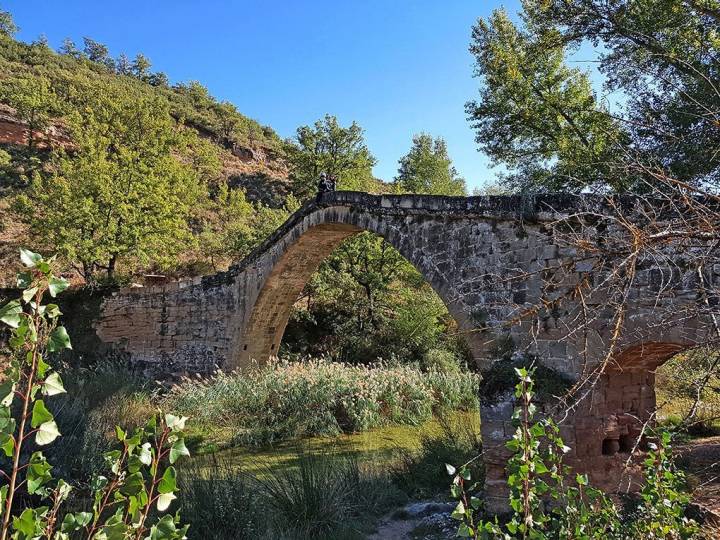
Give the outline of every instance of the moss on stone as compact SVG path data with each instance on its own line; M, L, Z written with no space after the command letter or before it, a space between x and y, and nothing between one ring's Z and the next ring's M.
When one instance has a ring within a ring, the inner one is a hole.
M502 359L497 361L489 368L482 373L482 379L480 385L480 400L483 405L493 405L504 395L513 391L518 379L515 368L535 368L534 382L537 401L549 402L562 395L572 386L573 382L568 377L553 369L542 365L534 358L522 356L509 359Z

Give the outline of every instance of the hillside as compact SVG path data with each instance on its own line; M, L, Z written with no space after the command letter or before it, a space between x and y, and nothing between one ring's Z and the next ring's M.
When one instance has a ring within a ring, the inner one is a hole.
M170 113L176 123L195 132L197 136L208 143L219 160L219 172L213 183L224 183L232 189L244 189L248 202L261 204L271 208L282 208L289 193L288 169L284 159L284 143L273 130L241 114L232 104L215 100L202 85L196 82L170 85L165 74L150 72L149 65L125 64L122 56L116 61L103 54L93 57L93 45L102 49L102 45L92 42L83 54L66 43L62 53L54 51L43 43L25 44L0 33L0 175L0 285L11 284L17 257L17 248L28 240L26 227L9 212L11 198L26 189L30 179L28 163L37 163L42 171L54 150L61 148L72 151L72 141L63 119L66 114L83 109L86 105L84 96L105 87L129 95L155 96L167 101ZM33 91L18 97L18 81L29 86ZM37 114L47 96L53 96L42 115ZM46 85L49 92L43 94Z
M119 73L113 65L91 60L79 54L59 54L42 44L27 44L0 35L0 82L17 77L46 77L52 84L86 80L91 84L97 80L118 85L131 85L143 92L160 95L168 99L175 120L197 131L199 135L213 142L223 154L223 174L236 185L247 185L260 198L268 202L275 201L274 196L283 193L267 192L256 184L264 179L277 189L287 177L287 169L283 162L282 141L273 130L243 115L231 104L217 101L198 82L169 86L163 74L150 73L139 76ZM0 103L5 104L0 111L0 146L25 144L27 124L16 116L7 104L7 95L0 95ZM62 138L62 123L58 118L45 130L51 140L58 141L57 134Z

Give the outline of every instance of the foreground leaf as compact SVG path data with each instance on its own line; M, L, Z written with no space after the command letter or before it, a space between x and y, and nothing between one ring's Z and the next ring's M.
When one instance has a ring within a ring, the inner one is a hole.
M56 438L60 436L60 433L56 424L54 421L50 421L44 423L40 425L36 434L36 443L39 445L46 445L52 443Z
M48 352L56 352L66 348L68 349L72 349L69 336L64 326L59 326L53 330L48 339L47 348Z

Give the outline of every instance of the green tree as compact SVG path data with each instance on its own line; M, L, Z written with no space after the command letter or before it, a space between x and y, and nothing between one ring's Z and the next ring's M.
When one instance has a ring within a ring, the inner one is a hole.
M326 115L323 119L319 120L312 126L303 126L297 129L295 140L287 146L288 160L290 167L290 174L294 194L301 199L306 199L315 194L320 174L324 172L336 176L340 189L367 190L375 184L372 174L372 168L376 161L366 146L362 129L355 121L348 127L342 127L334 116Z
M466 193L464 180L458 174L449 158L445 141L441 138L435 138L425 133L413 136L413 143L409 152L400 159L398 174L395 179L395 183L403 192L412 193L438 195L455 195L464 196Z
M50 48L48 39L46 35L47 34L41 33L38 37L32 44L34 46L49 51Z
M59 101L48 79L42 76L27 76L8 80L0 88L0 95L4 101L16 109L17 115L27 124L27 141L28 149L31 153L35 148L37 134L45 131L49 125L52 116L60 112L60 106Z
M16 206L35 234L77 266L86 280L92 280L98 270L105 270L110 278L114 277L118 262L135 260L143 264L151 263L168 264L191 239L187 217L200 196L197 173L188 159L177 159L188 154L188 141L184 132L175 127L165 100L141 94L118 94L109 87L94 87L94 98L89 98L83 111L68 115L67 122L75 146L71 152L58 151L53 161L51 176L37 174L28 193L20 197Z
M130 75L132 72L132 66L129 59L125 53L121 53L118 57L115 63L116 65L116 70L118 74L125 75Z
M17 33L19 29L15 23L11 13L7 11L0 10L0 34L4 35L11 38Z
M466 105L480 148L510 169L509 182L512 187L578 190L586 186L597 185L618 190L653 188L653 177L647 170L660 170L678 180L695 185L716 185L720 178L720 92L717 87L720 52L720 4L715 0L624 0L609 2L602 0L524 0L520 25L514 25L503 11L497 11L487 20L480 20L474 28L471 49L476 59L476 74L482 81L479 99ZM568 67L564 55L587 43L594 45L596 66L605 77L605 92L623 97L610 107L604 106L592 92L588 74Z
M720 3L716 0L624 0L609 2L602 0L526 0L523 5L527 20L540 31L555 33L559 42L573 48L586 41L598 45L597 67L606 76L606 90L624 95L628 101L625 107L617 111L631 136L626 152L646 164L661 165L675 178L696 184L715 184L720 178L720 91L716 85L720 75Z
M240 116L236 108L232 103L225 101L216 104L214 108L218 121L218 129L220 136L229 141L234 140L236 132L240 125Z
M138 53L132 63L131 70L132 74L137 78L144 81L147 79L150 74L151 62L147 57L140 53Z
M157 87L169 87L169 79L167 75L163 72L156 72L149 75L147 82L151 85Z
M496 10L488 20L480 19L473 29L470 50L475 58L475 74L482 82L479 100L468 102L466 108L480 148L497 163L503 163L510 169L509 182L516 187L578 190L586 186L600 184L622 187L627 180L616 174L618 147L626 141L624 131L600 104L593 92L588 74L568 67L565 62L565 49L556 30L537 27L526 19L526 27L520 30L503 10Z
M81 58L83 53L78 49L74 41L68 37L64 39L59 51L61 54L69 56L73 58L77 59Z
M84 45L84 55L91 61L100 64L102 64L109 68L114 68L114 61L109 56L109 51L107 46L88 37L83 37Z

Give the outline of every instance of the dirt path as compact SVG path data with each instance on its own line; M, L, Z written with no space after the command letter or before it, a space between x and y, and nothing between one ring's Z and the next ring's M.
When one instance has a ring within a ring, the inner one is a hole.
M393 512L381 521L375 534L368 536L367 540L435 540L451 538L455 536L455 524L449 517L453 504L430 501L413 502L399 510Z
M720 534L720 436L694 439L685 444L675 447L679 466L686 472L689 484L693 491L693 500L708 521L715 526Z

